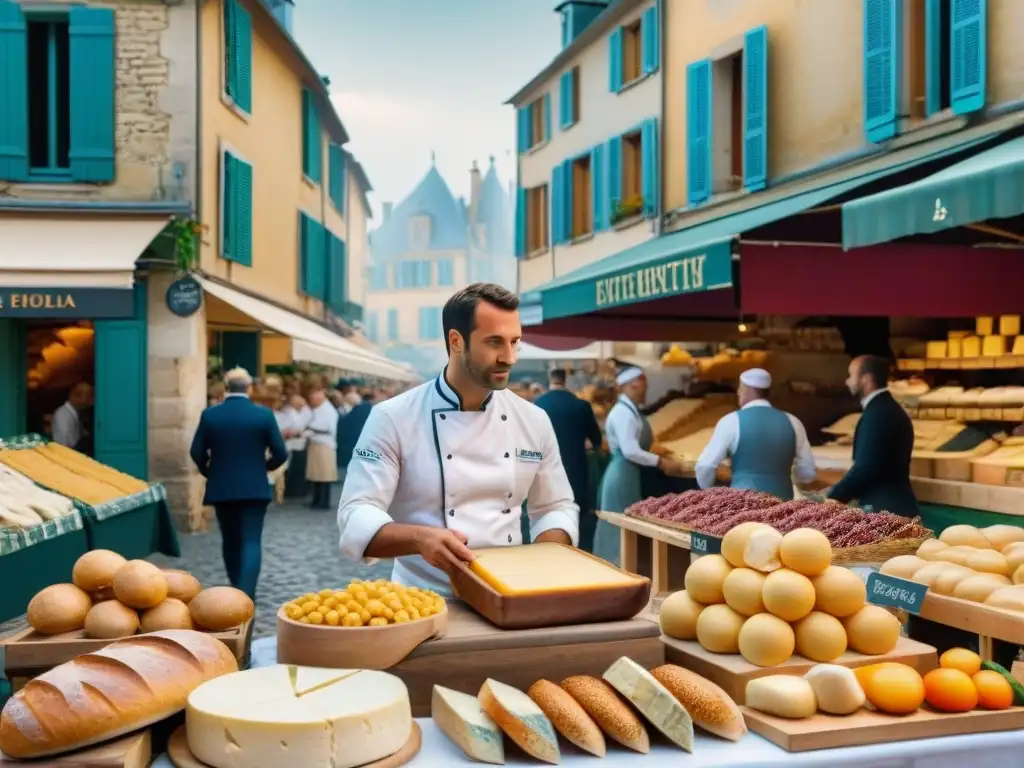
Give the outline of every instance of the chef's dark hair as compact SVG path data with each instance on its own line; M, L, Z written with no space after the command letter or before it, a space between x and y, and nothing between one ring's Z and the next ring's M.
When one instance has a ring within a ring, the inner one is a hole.
M875 387L880 388L887 386L891 365L890 361L883 357L872 355L866 355L860 358L859 365L859 371L861 375L866 375L870 377Z
M474 283L452 295L443 307L442 322L446 351L450 353L449 333L453 329L459 332L468 347L470 336L475 326L475 310L482 301L503 310L513 311L518 309L519 299L517 295L496 284L488 283Z

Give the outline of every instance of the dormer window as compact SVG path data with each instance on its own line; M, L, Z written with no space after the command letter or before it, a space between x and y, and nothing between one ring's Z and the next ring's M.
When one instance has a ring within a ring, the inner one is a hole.
M431 221L429 216L425 215L411 217L408 224L408 237L410 249L415 250L424 250L428 249L431 241Z

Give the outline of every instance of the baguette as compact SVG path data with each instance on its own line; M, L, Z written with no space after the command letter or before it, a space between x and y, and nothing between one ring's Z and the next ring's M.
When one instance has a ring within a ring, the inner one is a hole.
M190 692L207 681L238 670L237 661L224 643L212 636L189 630L166 630L115 642L98 651L81 655L30 681L7 702L0 717L0 751L10 758L27 759L60 754L121 736L166 718L184 709Z

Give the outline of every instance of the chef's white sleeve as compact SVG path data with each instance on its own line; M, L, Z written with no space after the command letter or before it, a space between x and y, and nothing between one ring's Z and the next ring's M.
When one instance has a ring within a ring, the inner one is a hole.
M793 427L795 436L795 451L794 474L798 483L805 485L815 480L817 476L817 470L813 453L807 435L805 427L799 419L791 414L787 414Z
M643 425L639 416L627 407L620 405L610 411L606 424L606 432L609 436L609 441L611 445L613 436L618 450L626 460L641 466L656 467L660 461L660 456L643 449L639 443L639 438Z
M695 474L698 485L702 490L714 486L717 478L717 469L722 463L735 449L738 437L738 417L735 412L727 415L719 420L707 445L698 457L695 467Z
M541 463L528 494L527 509L530 522L530 533L531 541L546 531L561 530L568 534L573 546L578 546L579 536L579 508L574 499L574 495L561 459L557 441L550 421L545 418L545 438Z
M343 555L368 565L378 561L374 558L365 558L364 554L370 542L383 526L394 521L387 512L395 495L400 473L400 445L397 430L391 417L381 409L373 408L363 428L347 470L337 514L340 535L339 546Z

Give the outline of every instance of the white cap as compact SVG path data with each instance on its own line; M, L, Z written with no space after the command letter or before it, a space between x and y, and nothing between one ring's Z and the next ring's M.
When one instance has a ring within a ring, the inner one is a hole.
M644 376L644 371L638 367L633 366L623 369L616 377L616 384L621 387L643 376Z
M758 389L767 390L771 388L772 380L770 375L766 370L759 368L753 368L747 370L742 373L739 380L743 384Z

